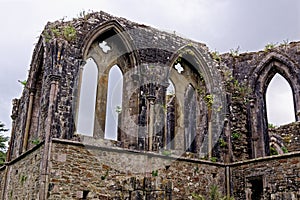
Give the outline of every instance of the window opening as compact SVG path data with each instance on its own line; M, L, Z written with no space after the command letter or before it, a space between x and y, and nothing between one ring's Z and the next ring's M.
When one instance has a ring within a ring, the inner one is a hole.
M109 50L110 52L111 48L106 41L103 41L99 43L99 47L101 48L104 53L108 53Z
M118 123L120 115L122 111L122 105L123 83L123 75L120 69L117 65L115 65L110 69L108 79L107 100L106 103L106 110L105 131L105 138L108 139L117 140L118 136Z
M257 176L259 177L252 177L248 179L246 193L246 199L249 200L261 200L263 196L263 181L262 176Z
M93 136L94 122L95 111L96 95L97 86L98 72L97 66L93 60L92 59L88 59L86 65L84 66L82 75L80 92L79 103L78 115L77 128L77 132L85 135L92 136Z
M184 116L185 136L185 147L187 152L191 152L196 153L196 143L195 139L196 135L196 97L195 90L192 85L189 85L187 89L185 95L184 112Z
M180 63L178 63L174 65L175 70L176 69L179 74L181 74L182 71L183 73L184 69Z
M166 102L167 112L166 117L167 123L166 121L167 130L166 139L167 149L174 149L175 147L174 141L175 135L175 128L176 112L175 108L176 104L175 97L175 88L171 80L169 80L169 86L167 87Z
M266 93L266 102L267 114L269 126L278 126L290 123L295 121L294 104L293 97L293 93L290 85L286 79L279 74L277 73L272 79L268 86Z

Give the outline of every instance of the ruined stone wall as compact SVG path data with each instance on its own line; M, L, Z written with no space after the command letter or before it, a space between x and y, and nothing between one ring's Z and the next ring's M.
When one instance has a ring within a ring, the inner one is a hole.
M300 104L299 94L300 88L300 42L291 42L293 43L277 45L271 48L267 48L263 51L239 54L238 52L233 52L221 55L219 58L223 75L228 93L228 111L230 120L231 132L231 142L233 150L233 160L243 160L256 157L268 156L270 152L269 145L269 139L267 118L265 100L265 94L267 87L273 76L277 73L281 74L290 84L292 88L294 97L295 115L299 112ZM288 128L291 135L299 135L297 130L292 128ZM296 115L296 121L299 119ZM296 148L291 147L293 150Z
M123 150L119 148L109 148L84 145L76 142L72 142L65 140L54 140L52 144L52 149L50 167L51 165L49 183L49 199L55 199L59 198L63 199L82 198L85 193L88 198L99 198L103 197L121 199L137 193L143 196L152 195L170 196L174 199L186 199L190 198L192 194L200 194L204 195L208 194L211 186L216 185L224 195L225 173L224 168L220 164L190 159L176 159L172 155L166 156L151 153Z
M5 178L6 166L2 166L0 169L0 195L4 194L3 193L3 191L5 180Z
M297 122L289 124L280 126L280 127L269 129L269 134L274 134L278 136L279 136L283 143L284 147L286 147L288 152L299 151L300 151L300 123L298 122Z
M236 200L246 200L250 199L251 193L255 192L252 190L259 190L256 186L261 186L262 196L261 194L261 199L284 199L295 200L300 198L300 156L299 152L279 156L275 156L242 162L238 162L230 165L231 169L231 179L232 189L233 195ZM256 198L258 197L256 193Z
M39 145L34 148L26 153L22 156L17 158L18 159L13 160L9 163L7 165L8 172L6 182L6 188L2 187L2 192L5 192L4 199L38 199L38 195L40 184L40 166L42 154L43 145Z

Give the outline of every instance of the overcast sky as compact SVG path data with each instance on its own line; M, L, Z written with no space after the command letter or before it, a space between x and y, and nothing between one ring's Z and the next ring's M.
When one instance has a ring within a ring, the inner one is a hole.
M71 19L78 16L80 12L89 10L98 11L102 10L116 16L124 17L130 20L152 26L164 30L174 31L178 34L207 44L212 51L227 52L240 46L241 52L261 50L268 43L281 43L285 40L291 41L300 40L300 0L294 0L175 0L86 0L82 1L70 0L0 0L0 42L1 46L0 51L0 121L4 122L9 129L11 125L10 115L11 113L11 99L20 97L22 89L22 85L17 81L27 79L27 74L34 46L41 32L48 21L54 21L64 18Z

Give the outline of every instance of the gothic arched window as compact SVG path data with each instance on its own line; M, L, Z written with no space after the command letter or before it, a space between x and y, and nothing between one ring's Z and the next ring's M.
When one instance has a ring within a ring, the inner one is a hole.
M114 65L109 71L108 82L107 96L106 109L105 131L105 138L110 139L117 140L118 136L118 132L119 116L122 110L122 106L123 84L123 76L122 72L118 66Z

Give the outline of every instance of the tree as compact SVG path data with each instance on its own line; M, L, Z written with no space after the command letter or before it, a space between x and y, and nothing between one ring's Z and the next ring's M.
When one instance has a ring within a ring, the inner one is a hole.
M4 124L0 121L0 165L1 167L4 163L6 158L6 142L7 142L9 138L4 136L4 132L8 131L8 129L6 129Z

